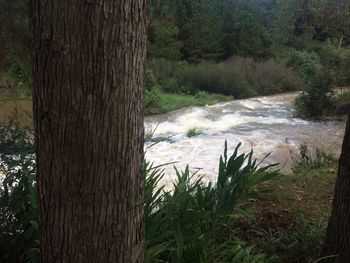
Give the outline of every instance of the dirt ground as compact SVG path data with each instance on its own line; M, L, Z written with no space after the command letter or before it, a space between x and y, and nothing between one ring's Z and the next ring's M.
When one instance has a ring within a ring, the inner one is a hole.
M31 124L32 122L32 101L29 97L24 99L2 100L0 100L0 122L6 121L11 118L12 118L16 115L21 122L25 124Z

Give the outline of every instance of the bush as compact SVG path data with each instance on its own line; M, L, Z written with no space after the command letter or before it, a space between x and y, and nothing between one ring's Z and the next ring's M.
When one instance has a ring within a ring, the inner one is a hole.
M146 258L146 262L272 262L274 258L269 258L262 254L255 255L250 248L243 248L236 236L235 223L238 218L251 218L251 214L246 210L244 205L249 198L256 195L255 187L274 178L277 174L272 165L259 169L257 162L252 159L253 153L238 155L239 144L231 157L227 158L227 145L225 144L224 154L220 159L218 179L214 184L204 184L200 177L195 178L190 173L188 167L183 173L176 170L177 180L173 185L173 191L165 191L163 187L159 187L159 183L164 175L160 167L153 168L147 163L144 167L144 174L147 174L145 189Z
M189 64L182 62L176 62L163 59L151 60L149 64L149 70L151 70L157 84L163 91L172 93L193 94L200 92L214 93L228 95L232 96L239 99L260 95L267 95L280 92L289 91L300 90L302 86L300 78L290 69L274 60L270 60L266 62L257 62L248 58L235 57L224 63L202 62L198 64ZM147 80L151 79L148 76Z
M145 90L144 99L144 110L145 114L154 113L159 111L160 108L161 110L161 96L162 96L161 92L158 87L153 87L149 89L147 89Z
M327 213L319 211L322 213L319 219L311 219L300 214L296 219L296 224L293 232L281 231L271 229L267 230L260 230L258 233L260 237L259 238L260 247L268 254L279 255L280 259L280 262L319 262L314 260L320 257L323 239L326 231L329 215Z
M333 103L335 109L337 105L345 104L350 103L350 90L346 90L346 91L341 93L337 95L333 98Z
M194 93L188 89L190 87L185 87L179 82L189 66L186 62L180 62L163 59L151 59L148 64L149 69L152 70L156 81L163 91L171 93Z
M2 262L39 262L39 253L37 213L36 188L36 169L34 151L32 140L33 136L29 128L21 126L15 121L0 125L0 175L3 176L0 188L0 236L4 241L5 247L0 248L0 251L4 249Z
M323 151L318 148L316 148L314 152L310 152L309 146L305 144L301 144L299 150L299 156L295 157L292 157L293 164L292 166L292 170L294 174L296 174L305 173L314 169L317 169L335 163L337 159L331 154L327 153Z
M193 93L201 91L205 91L209 93L217 93L234 96L236 98L243 98L256 95L256 94L252 89L247 82L242 79L238 74L234 72L232 65L227 64L223 63L217 64L205 62L195 65L188 68L188 70L184 72L183 79L180 81L183 86L190 87L190 89Z
M312 84L316 75L321 71L322 71L322 67L319 56L315 52L310 53L305 51L298 51L293 49L289 49L284 55L283 59L287 66L292 68L301 78L306 86L308 86Z
M301 80L292 70L288 68L283 64L279 63L275 60L270 60L266 61L256 62L248 58L235 57L230 59L229 63L233 65L235 72L253 87L256 93L260 95L267 95L282 92L299 90L303 87Z
M329 113L332 108L332 97L334 94L333 80L332 71L322 65L321 62L320 57L314 52L299 51L291 49L285 55L284 59L287 65L293 68L300 76L304 84L304 88L302 92L295 101L295 111L297 116L304 118L312 118L321 116Z
M350 85L350 50L348 49L342 49L341 53L342 59L340 66L339 72L337 75L337 84L341 86L346 86Z
M329 74L321 71L316 73L314 77L309 76L309 83L295 101L295 107L296 115L300 117L306 118L310 118L319 117L327 114L331 111L333 106L332 99L334 95L334 89L331 83L331 78Z
M31 75L30 64L19 60L14 56L12 56L9 61L8 67L0 72L0 88L1 92L0 97L25 97L31 95Z
M350 85L350 50L346 48L339 49L338 47L330 43L311 42L306 49L308 52L312 52L317 53L320 59L320 62L325 70L331 75L332 81L335 85L341 86Z

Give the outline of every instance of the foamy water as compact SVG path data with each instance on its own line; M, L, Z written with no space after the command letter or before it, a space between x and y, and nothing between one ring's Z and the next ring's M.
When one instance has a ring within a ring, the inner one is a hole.
M301 143L305 143L312 147L318 147L336 154L340 152L341 144L345 128L345 124L341 122L311 122L293 117L293 107L292 103L297 93L287 94L221 103L215 105L203 107L192 107L165 114L147 117L145 123L146 132L156 129L152 141L146 143L146 158L157 165L174 162L179 169L183 169L188 164L192 170L201 169L200 173L205 175L206 180L215 180L217 175L219 158L223 151L225 139L227 142L231 153L238 143L242 143L241 152L248 152L253 148L256 158L261 160L266 154L272 153L265 163L273 163L278 162L284 165L285 172L290 166L291 152L296 152ZM166 181L172 181L174 177L173 167L169 165L166 169L167 175ZM186 137L187 130L197 128L201 134L191 138ZM149 148L155 141L161 142Z

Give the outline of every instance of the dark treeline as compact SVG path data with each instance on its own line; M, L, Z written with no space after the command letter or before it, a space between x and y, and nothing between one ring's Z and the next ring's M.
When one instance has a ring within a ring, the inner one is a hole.
M312 117L330 114L334 108L333 87L338 86L347 86L350 82L350 53L348 47L350 43L350 29L349 3L345 1L317 0L254 0L242 1L218 0L164 1L154 0L150 2L149 55L148 88L153 87L149 92L154 97L148 103L159 103L159 91L195 94L201 91L231 95L238 98L296 90L305 90L296 102L297 114L304 117Z
M349 42L348 34L349 26L348 7L345 1L315 0L251 0L245 1L239 0L235 1L229 0L184 0L170 1L151 0L149 9L151 24L149 32L149 57L177 60L183 59L192 62L211 59L217 61L224 60L236 55L258 59L265 59L277 56L276 51L280 48L291 47L301 50L305 49L312 42L325 42L329 41L336 45L346 46Z
M296 103L297 114L304 117L328 115L334 107L334 99L331 95L335 86L347 86L350 82L350 3L344 0L172 0L149 0L149 8L148 69L146 73L146 90L145 107L146 113L156 113L175 108L183 104L163 95L168 94L179 94L198 97L205 102L212 93L232 96L238 98L271 94L286 91L305 90ZM27 0L0 0L0 7L0 87L20 87L21 94L30 86L29 58L30 38L28 33Z

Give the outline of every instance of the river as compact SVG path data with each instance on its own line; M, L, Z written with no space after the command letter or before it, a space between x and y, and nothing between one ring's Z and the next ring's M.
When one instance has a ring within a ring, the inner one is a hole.
M300 144L304 143L313 149L317 147L328 152L339 155L345 128L345 122L327 121L318 122L302 120L293 116L293 101L298 93L287 93L278 95L239 100L202 107L191 107L164 114L146 117L145 122L146 134L155 129L152 139L145 144L146 154L146 159L157 165L174 162L177 168L182 169L188 164L193 171L200 169L200 174L204 175L206 180L211 181L215 180L218 170L219 157L223 152L225 139L227 140L229 152L231 154L238 143L242 143L241 152L248 152L253 148L255 157L260 160L267 154L271 153L264 163L281 163L284 172L289 172L291 163L291 154L297 153ZM174 180L174 170L172 165L167 165L166 170L166 176L165 180L169 182ZM190 128L195 128L200 131L200 135L189 138L185 135Z

